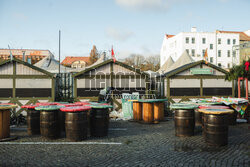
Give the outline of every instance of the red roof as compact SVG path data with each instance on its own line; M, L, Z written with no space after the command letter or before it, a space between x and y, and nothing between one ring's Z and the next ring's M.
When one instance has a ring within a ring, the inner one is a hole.
M166 38L170 38L176 36L174 35L166 34Z
M243 32L237 31L223 31L217 30L217 33L235 33L240 35L240 41L250 41L250 36L249 36Z
M89 62L89 57L73 57L69 56L67 57L63 60L61 64L69 66L74 62L77 61L83 61L87 63Z

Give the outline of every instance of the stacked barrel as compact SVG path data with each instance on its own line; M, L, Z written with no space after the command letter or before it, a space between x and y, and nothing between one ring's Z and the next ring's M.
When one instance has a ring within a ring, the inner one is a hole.
M65 103L55 102L49 103L36 103L36 105L25 105L21 108L25 108L27 112L27 129L28 135L34 135L41 134L41 136L50 139L55 139L61 137L61 133L65 132L67 139L71 141L81 141L87 139L88 135L88 129L90 129L90 136L99 137L108 136L109 118L109 110L112 106L104 103L88 102ZM90 127L87 126L90 125Z

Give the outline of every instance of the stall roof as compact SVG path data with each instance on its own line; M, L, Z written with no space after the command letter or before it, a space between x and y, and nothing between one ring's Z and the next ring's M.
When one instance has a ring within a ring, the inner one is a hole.
M158 71L159 72L161 73L163 70L163 73L168 71L168 70L174 63L174 62L171 56L169 56L169 58L167 60Z
M29 67L42 73L46 74L48 76L53 77L55 76L51 73L43 69L30 64L21 60L14 58L12 59L14 60L10 60L10 59L0 62L0 66L2 66L3 65L11 62L14 61Z
M107 60L103 62L90 67L88 67L84 70L73 75L73 77L76 77L81 75L94 69L98 68L107 64L113 63L121 66L137 73L140 74L148 76L150 75L144 72L142 72L138 69L132 67L128 65L118 61L115 61L114 63L113 59L108 59L110 60Z
M221 72L225 74L229 73L225 70L215 65L208 62L207 61L207 65L206 62L204 60L200 60L200 61L189 63L179 67L163 74L162 77L170 77L176 75L176 74L184 71L188 69L196 66L200 64L204 64Z
M59 71L59 64L60 66L60 71L63 73L72 72L77 70L70 68L64 66L59 63L60 62L56 60L55 61L54 56L50 55L44 58L40 61L33 65L35 65L35 66L43 69L48 71L52 73L58 73Z

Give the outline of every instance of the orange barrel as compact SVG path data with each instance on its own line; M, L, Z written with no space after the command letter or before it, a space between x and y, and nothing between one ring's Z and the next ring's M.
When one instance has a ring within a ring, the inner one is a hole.
M10 137L10 111L12 108L16 108L16 106L12 105L0 105L0 139L2 139Z
M228 144L228 115L234 112L233 110L229 109L199 109L199 112L202 112L203 114L204 128L204 136L203 134L206 143L207 143L210 145L219 146L223 146Z
M150 103L144 102L142 103L143 105L143 121L147 123L153 123L154 119L153 104L154 103Z
M171 109L174 110L175 114L174 116L175 126L175 135L179 137L185 137L192 136L194 135L195 121L194 111L198 106L196 105L184 103L175 103L170 106Z
M74 106L70 107L67 107L59 109L63 112L65 112L65 122L66 138L70 140L71 141L79 141L83 140L87 138L88 130L88 125L87 112L91 110L91 107L89 106Z
M141 103L137 101L133 101L133 119L137 121L143 120L142 119L142 103Z
M164 102L155 102L154 105L154 119L155 123L159 123L157 122L164 120Z
M50 105L48 106L39 106L34 109L40 111L40 132L43 137L51 139L59 138L61 134L60 117L59 113L61 108L65 106Z
M25 105L20 108L25 108L27 112L27 129L28 135L31 135L40 134L40 111L36 110L35 111L35 107L37 107L37 105Z

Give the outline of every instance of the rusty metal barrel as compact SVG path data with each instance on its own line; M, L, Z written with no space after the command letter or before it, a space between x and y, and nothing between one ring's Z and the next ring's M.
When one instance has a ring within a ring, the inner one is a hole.
M199 109L199 111L203 113L204 129L204 136L205 142L206 142L210 145L219 146L223 146L228 144L228 116L229 114L234 112L233 110L229 109Z
M91 110L91 107L87 106L71 106L73 107L69 107L61 108L60 110L65 113L65 124L66 138L71 141L81 141L87 138L88 130L88 125L87 112Z
M27 131L28 135L33 135L40 134L40 111L36 110L35 111L35 107L37 107L37 105L25 105L21 107L24 108L25 108L27 113Z
M199 109L229 109L229 108L228 106L216 105L201 105L200 104ZM202 122L203 117L202 119L203 115L202 117L203 114L196 109L195 112L196 126L198 125L202 125L200 126L204 127L204 124L202 123L203 121Z
M182 103L178 103L171 105L170 109L174 110L175 114L174 113L175 129L175 135L179 137L185 137L192 136L194 135L195 121L194 110L199 106L190 104Z
M51 105L49 106L39 106L34 109L40 111L40 132L42 136L46 138L53 139L59 138L61 134L61 130L59 116L60 108L64 107L62 106Z
M110 108L114 107L110 105L94 104L92 105L88 105L92 108L90 112L90 135L94 137L101 137L106 136L108 135L109 121L109 108Z

